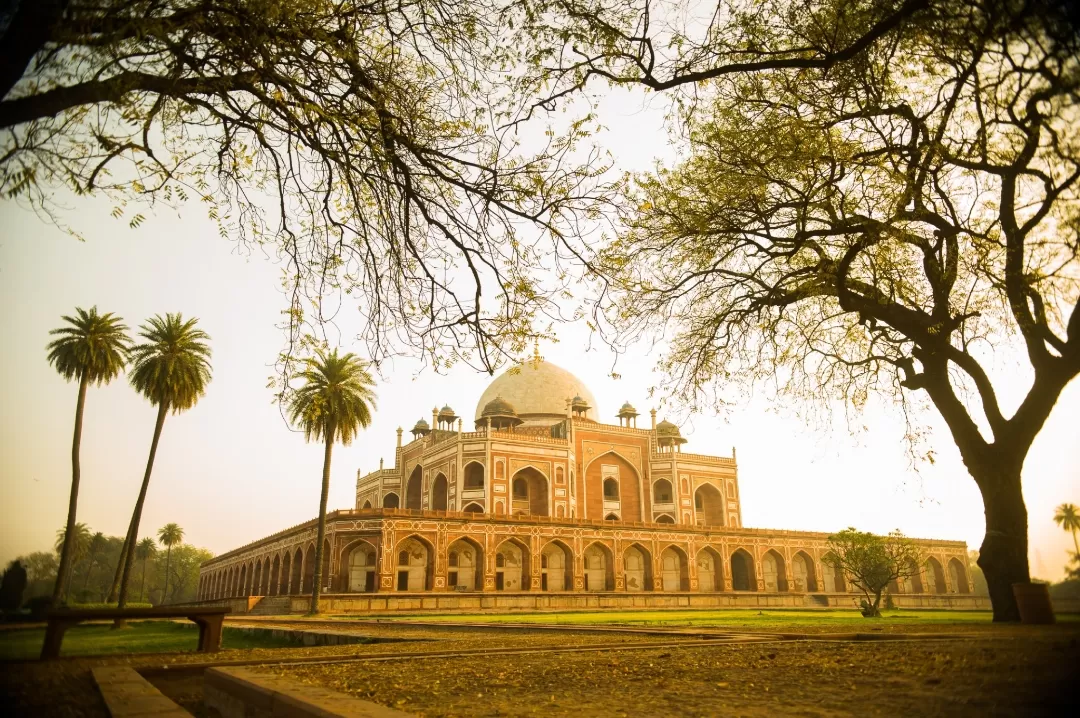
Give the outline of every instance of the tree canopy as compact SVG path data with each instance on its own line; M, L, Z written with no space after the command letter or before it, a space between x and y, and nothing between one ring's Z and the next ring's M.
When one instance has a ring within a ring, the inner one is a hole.
M510 350L524 347L535 312L552 308L536 274L540 261L519 225L532 226L557 243L580 214L604 164L596 154L575 152L585 131L580 121L523 148L513 124L523 103L512 84L514 47L507 42L501 2L306 0L55 0L43 3L19 2L0 44L6 74L0 85L0 191L63 223L56 188L110 198L115 215L138 227L148 205L204 204L224 236L265 250L282 261L291 342L301 341L305 331L334 317L345 295L358 304L371 358L377 362L395 347L410 346L438 362L465 360L489 370Z
M719 379L768 384L787 396L813 401L839 399L860 408L872 392L921 405L927 398L940 412L984 498L988 531L980 556L999 618L1016 617L1010 583L1027 581L1027 516L1019 486L1023 459L1065 385L1080 372L1080 242L1080 39L1058 7L1037 2L999 3L992 0L946 0L934 3L856 58L828 70L800 69L733 75L710 84L691 112L682 117L690 152L680 165L637 178L625 194L623 234L607 248L601 265L610 280L609 315L622 341L661 333L669 343L663 363L676 396L697 407ZM1003 407L991 371L996 346L1015 338L1022 344L1031 369L1030 384L1013 412Z
M824 560L832 564L837 571L842 571L848 581L864 593L863 615L871 617L880 615L879 608L882 594L891 582L917 575L924 560L918 546L898 531L893 531L887 536L879 536L850 527L828 538L829 552Z

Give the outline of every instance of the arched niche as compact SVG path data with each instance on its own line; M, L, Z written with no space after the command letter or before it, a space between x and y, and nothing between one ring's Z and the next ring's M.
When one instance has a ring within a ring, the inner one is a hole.
M464 468L463 477L463 490L467 491L474 490L483 490L485 487L485 474L483 465L478 462L472 461L467 464Z
M378 559L378 552L376 546L364 539L360 539L348 544L342 552L345 578L344 591L359 593L368 593L375 592L377 587Z
M786 567L784 559L779 552L771 549L762 554L761 562L762 574L766 592L786 592L788 589L786 577Z
M674 497L672 484L667 478L662 478L652 482L653 504L670 504L674 503Z
M712 547L705 547L699 551L696 560L697 564L698 590L702 592L718 592L723 590L723 576L721 555Z
M623 557L624 586L626 591L630 592L649 591L653 590L653 578L651 554L644 546L635 543L629 546L624 550Z
M587 547L583 553L585 590L593 592L610 591L614 590L613 556L610 548L599 542L594 542Z
M731 569L733 590L738 591L757 591L757 586L755 577L753 557L745 550L740 548L735 551L731 557Z
M531 576L529 561L530 556L528 546L516 539L506 539L496 548L495 553L496 590L517 592L528 590Z
M724 500L720 491L713 484L705 483L698 487L694 495L694 501L698 525L719 527L724 526L725 510Z
M430 498L430 505L431 509L439 511L444 511L448 510L448 480L444 474L439 473L432 483Z
M817 579L813 561L808 554L800 550L795 553L792 558L792 575L794 583L793 591L798 592L815 592L818 590L817 583Z
M477 542L467 537L460 537L449 544L447 551L447 579L448 585L451 589L461 591L478 591L483 587L483 549Z
M567 545L558 540L552 540L541 550L541 589L545 591L567 591L573 589L573 553Z
M665 592L682 591L689 591L689 575L687 555L681 548L673 545L662 550L660 557L662 587Z
M382 504L383 508L392 509L397 509L400 505L400 500L398 494L394 492L390 492L384 495Z
M411 535L399 542L395 549L395 590L405 592L431 591L433 580L433 552L430 542L416 535Z
M422 508L423 491L423 472L422 467L418 465L414 469L406 483L405 495L406 499L405 508L410 509L418 510Z

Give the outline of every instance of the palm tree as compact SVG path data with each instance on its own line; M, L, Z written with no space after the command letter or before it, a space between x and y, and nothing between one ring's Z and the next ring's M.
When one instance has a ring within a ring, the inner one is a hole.
M1080 556L1080 543L1077 538L1077 532L1080 531L1080 511L1075 504L1068 503L1063 503L1057 507L1054 517L1054 522L1060 526L1065 530L1071 532L1074 542L1074 546L1076 550L1076 555Z
M65 527L58 530L55 545L56 552L61 553L66 549L69 553L69 562L65 569L67 574L61 574L58 567L57 584L64 583L64 594L58 594L54 591L53 602L57 603L66 599L71 575L75 565L85 557L91 542L91 534L86 524L79 522L69 529Z
M166 414L170 411L177 413L192 408L203 394L211 378L209 335L196 327L197 319L184 320L181 315L168 313L163 319L159 314L140 327L139 335L147 341L132 348L130 380L132 386L159 408L149 455L140 492L133 513L126 540L129 546L134 546L138 532L141 515ZM125 556L117 607L124 608L126 604L129 579L135 551L129 550Z
M145 581L147 565L148 560L157 553L157 547L153 538L149 537L145 537L136 545L136 556L142 563L142 567L140 593L140 602L145 599Z
M287 401L292 423L303 429L307 441L322 439L325 443L313 586L309 613L317 614L321 588L325 515L328 496L332 450L336 439L348 446L360 429L370 426L376 398L373 389L374 382L363 362L350 352L340 357L336 349L328 354L319 350L317 358L307 359L304 369L293 378L304 380L304 384L293 392Z
M163 593L162 602L166 603L168 592L169 570L172 546L181 542L184 535L183 529L177 523L170 523L159 529L158 538L160 543L167 547L167 555L165 571L165 588Z
M68 381L77 380L79 385L71 454L72 475L65 535L75 536L78 496L81 475L80 458L81 436L87 389L90 384L100 385L108 383L122 371L127 361L130 343L126 327L120 318L110 313L99 315L95 306L88 311L76 307L76 317L62 316L68 325L49 331L58 338L47 344L48 362ZM72 547L66 544L59 548L60 558L57 579L53 593L53 602L57 603L66 592L72 564Z
M86 576L84 580L84 594L88 586L97 556L103 551L107 543L107 540L103 532L97 532L90 538L88 551L90 562Z

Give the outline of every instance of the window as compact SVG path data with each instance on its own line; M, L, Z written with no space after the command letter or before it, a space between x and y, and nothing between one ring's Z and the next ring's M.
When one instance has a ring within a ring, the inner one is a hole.
M523 478L515 478L513 482L512 492L515 499L528 499L528 488L527 481Z
M603 484L603 494L605 500L615 501L619 501L619 486L617 481L612 478L605 478Z
M409 552L404 550L399 553L399 560L398 558L399 565L409 565Z
M450 551L448 561L450 567L458 567L458 555L456 551Z
M484 489L484 467L476 462L472 462L465 467L464 476L464 490L480 489Z
M562 467L556 467L556 484L564 484L564 472Z
M505 556L501 553L496 554L496 567L501 568L505 567Z
M673 500L671 483L667 479L662 479L654 482L654 503L672 503Z

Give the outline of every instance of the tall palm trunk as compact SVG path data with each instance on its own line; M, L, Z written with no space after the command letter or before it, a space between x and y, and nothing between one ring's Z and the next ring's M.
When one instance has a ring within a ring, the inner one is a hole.
M79 486L81 477L80 456L81 436L85 403L89 380L85 371L80 378L71 454L72 466L72 478L69 499L69 504L64 543L62 547L56 582L53 594L53 605L60 603L66 592L73 563L72 554L76 521Z
M143 602L145 599L145 582L147 563L148 558L144 558L142 561L141 581L140 588L140 602Z
M1076 555L1080 561L1080 542L1078 542L1077 534L1077 530L1075 527L1071 529L1071 533L1074 540L1074 544Z
M167 558L165 572L165 585L162 597L162 603L166 603L168 599L169 573L169 569L171 557L171 543L167 545Z
M129 546L126 535L121 549L117 564L114 572L114 576L106 602L111 603L118 601L120 580L122 575L125 559Z
M84 580L84 593L88 588L88 586L96 560L96 554L91 554L90 561L88 569L87 574Z
M126 606L128 589L128 584L134 557L134 549L143 507L164 422L168 409L167 403L162 402L159 407L153 438L141 488L132 517L127 536L127 543L129 548L124 559L124 569L121 577L118 602L118 607L122 609ZM121 621L116 622L122 626Z
M312 594L309 611L312 615L319 613L319 601L321 590L323 555L323 544L325 536L325 518L327 505L334 432L333 427L329 427L326 436L319 515Z

